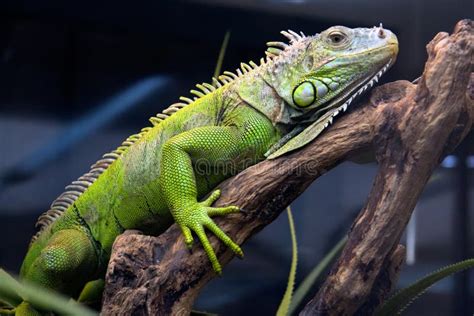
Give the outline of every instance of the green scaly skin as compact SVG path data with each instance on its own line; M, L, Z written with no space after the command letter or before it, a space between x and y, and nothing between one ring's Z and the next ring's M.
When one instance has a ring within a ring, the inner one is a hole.
M213 222L212 217L240 211L238 206L212 207L213 202L219 198L219 191L212 189L223 180L266 158L272 159L303 146L314 138L332 122L332 117L345 110L352 99L374 83L387 68L393 64L398 51L398 43L395 35L382 27L350 29L338 25L312 37L290 32L281 32L290 39L290 44L270 41L267 59L258 66L253 63L243 65L237 76L226 72L211 84L196 85L203 91L191 91L199 97L194 100L182 98L187 104L172 105L167 115L159 115L151 119L153 126L130 138L113 154L109 154L59 198L50 211L40 218L41 230L33 240L21 267L21 278L38 283L73 297L78 297L87 282L103 277L115 238L126 229L139 229L148 234L160 234L175 221L182 230L187 246L193 245L193 231L202 244L216 273L221 274L221 267L205 233L208 229L238 255L243 256L242 250Z

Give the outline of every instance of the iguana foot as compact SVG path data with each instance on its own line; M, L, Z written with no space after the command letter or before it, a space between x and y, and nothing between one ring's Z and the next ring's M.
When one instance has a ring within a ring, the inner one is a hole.
M215 190L207 199L201 202L189 204L177 213L176 221L182 230L187 245L190 249L193 243L193 237L191 231L195 232L201 242L214 270L217 274L221 274L223 270L207 237L204 229L206 228L219 238L225 245L231 248L234 253L243 258L243 253L240 247L229 238L214 222L211 218L211 216L223 215L239 212L239 208L235 206L219 207L210 207L220 196L220 190Z

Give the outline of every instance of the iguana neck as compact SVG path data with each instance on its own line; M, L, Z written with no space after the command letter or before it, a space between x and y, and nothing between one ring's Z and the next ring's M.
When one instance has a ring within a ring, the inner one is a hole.
M294 71L292 66L296 57L296 53L286 58L277 57L273 59L268 59L267 62L256 69L235 81L231 89L235 90L239 97L250 106L262 113L270 119L275 126L279 126L284 129L288 129L297 124L298 124L298 119L301 115L300 111L290 106L285 98L280 95L274 84L278 81L273 78L282 75L290 75Z

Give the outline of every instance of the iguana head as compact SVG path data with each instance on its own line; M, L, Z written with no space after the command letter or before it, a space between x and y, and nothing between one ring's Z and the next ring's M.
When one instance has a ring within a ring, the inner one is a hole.
M304 36L291 31L282 33L290 39L290 45L284 46L277 42L270 42L269 45L284 48L279 51L270 47L269 53L273 58L273 65L267 70L266 79L276 92L292 108L291 113L292 120L303 124L313 122L305 130L293 138L275 153L271 153L270 159L304 145L313 139L326 127L332 123L333 117L346 110L353 99L375 84L385 71L394 63L398 52L398 40L394 34L380 25L379 27L350 29L342 26L334 26L321 33L314 36Z
M270 75L272 86L284 100L294 108L304 113L336 105L351 97L357 89L380 75L393 64L398 52L398 42L396 36L390 31L381 27L352 29L342 26L334 26L321 33L314 36L300 36L295 33L286 33L293 44L283 51L280 56L274 59L275 63Z

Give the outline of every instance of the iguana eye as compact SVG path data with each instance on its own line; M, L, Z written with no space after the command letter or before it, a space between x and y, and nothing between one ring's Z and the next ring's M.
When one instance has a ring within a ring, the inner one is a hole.
M344 33L338 30L335 30L328 34L327 38L330 45L337 47L344 45L348 42L348 36Z
M303 82L295 88L292 95L294 104L298 106L299 107L306 107L310 105L315 101L316 97L316 90L314 86L311 82L307 81L306 81L304 82Z

